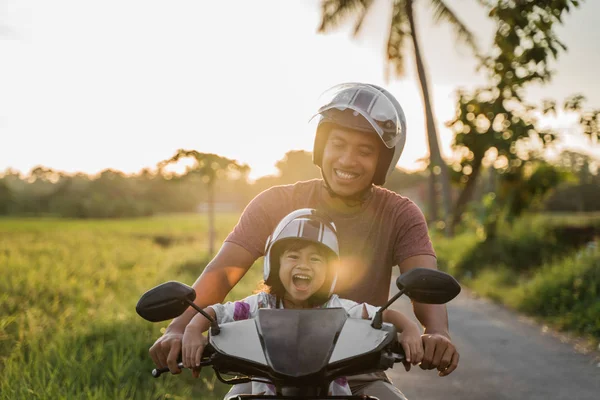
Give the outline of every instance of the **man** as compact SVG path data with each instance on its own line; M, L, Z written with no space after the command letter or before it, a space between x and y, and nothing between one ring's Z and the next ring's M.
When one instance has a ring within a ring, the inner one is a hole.
M199 294L195 302L201 307L220 302L260 256L264 255L265 243L276 224L291 211L301 208L317 208L329 215L336 225L339 235L341 261L338 275L337 294L344 298L380 306L387 301L393 265L398 265L402 273L416 267L437 268L436 259L423 215L417 206L408 199L380 187L394 169L403 150L406 137L405 117L399 103L388 91L374 85L358 83L336 85L326 92L316 115L319 119L313 149L313 161L321 169L322 179L271 188L261 193L247 206L234 230L229 234L220 250L193 285ZM424 369L438 369L440 376L448 375L457 368L459 355L451 341L448 330L447 312L444 305L429 305L414 302L414 313L425 328L423 337L424 357L420 366ZM172 373L180 373L176 362L185 328L196 312L189 310L172 321L165 333L150 349L150 354L157 367L168 365ZM370 374L350 378L349 382L354 394L368 394L381 399L405 397L387 381L385 374Z

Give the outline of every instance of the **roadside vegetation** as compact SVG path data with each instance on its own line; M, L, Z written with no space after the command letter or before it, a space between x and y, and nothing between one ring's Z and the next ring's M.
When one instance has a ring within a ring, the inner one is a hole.
M589 214L535 215L525 216L509 228L500 229L495 238L487 239L476 233L463 233L451 239L440 237L434 239L441 266L460 280L462 284L477 294L531 316L556 329L585 337L592 343L600 343L600 213Z

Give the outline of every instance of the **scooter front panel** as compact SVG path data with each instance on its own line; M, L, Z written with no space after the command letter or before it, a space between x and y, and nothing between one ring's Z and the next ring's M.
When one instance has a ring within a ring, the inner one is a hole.
M371 327L371 321L351 318L348 318L345 323L329 361L332 363L362 355L370 352L378 348L389 336L390 332L385 329L375 329ZM384 323L384 326L389 324Z
M212 345L219 352L232 357L245 359L263 365L268 365L263 350L257 330L255 319L244 320L227 323L220 326L220 333L217 335L211 335L210 340Z

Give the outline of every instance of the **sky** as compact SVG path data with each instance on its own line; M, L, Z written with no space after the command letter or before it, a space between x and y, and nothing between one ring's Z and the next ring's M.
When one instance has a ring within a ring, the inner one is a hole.
M312 150L314 125L307 122L316 110L318 96L330 86L347 81L361 81L385 86L399 99L407 117L407 144L398 166L412 171L423 166L417 161L428 155L421 98L411 59L407 59L407 76L385 81L384 55L389 17L388 1L376 0L359 37L352 37L350 24L325 35L316 33L320 20L319 0L211 1L189 0L160 1L154 0L0 0L0 172L9 167L25 173L38 164L66 172L96 173L108 167L132 174L172 156L178 148L214 153L251 165L251 179L276 172L275 164L290 149ZM556 32L569 49L553 66L557 73L549 86L529 88L528 95L535 102L547 97L561 100L575 92L586 95L589 107L600 108L600 82L595 73L600 63L600 27L595 18L600 14L600 1L589 0L570 15ZM431 86L443 155L449 157L452 136L443 124L454 116L455 89L485 84L485 80L475 72L475 63L467 48L456 44L451 28L431 22L431 10L422 5L417 8L420 37ZM470 26L484 49L490 42L494 30L475 0L447 0L447 4ZM563 142L579 149L590 147L571 133L572 119L560 118L549 122L565 131Z

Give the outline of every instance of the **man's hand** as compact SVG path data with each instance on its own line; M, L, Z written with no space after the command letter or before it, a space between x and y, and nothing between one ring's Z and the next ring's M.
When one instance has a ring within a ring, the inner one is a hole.
M153 361L158 368L168 366L171 373L173 374L177 374L181 373L181 369L178 367L177 359L181 351L183 335L184 334L175 332L171 333L167 332L163 336L159 337L149 350L149 353Z
M436 369L439 371L438 376L446 376L453 372L457 368L459 359L459 354L449 338L445 335L433 333L435 334L425 334L421 336L422 338L424 350L424 355L420 365L421 368L429 370Z

